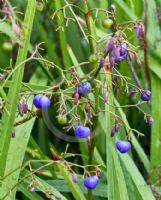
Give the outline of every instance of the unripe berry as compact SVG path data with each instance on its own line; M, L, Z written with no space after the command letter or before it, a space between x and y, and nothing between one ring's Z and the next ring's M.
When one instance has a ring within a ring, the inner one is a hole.
M144 91L142 91L140 98L144 101L149 101L151 98L151 92L148 90Z
M94 63L98 62L98 58L95 54L91 54L93 55L90 55L89 60L90 63Z
M8 51L12 51L13 49L13 45L9 42L4 42L3 45L3 50Z
M82 125L78 125L75 130L75 136L78 138L88 138L86 137L90 136L90 129L89 128Z
M94 175L96 176L91 176L84 179L84 183L85 187L92 190L96 188L99 182L99 180L98 176Z
M44 9L44 4L41 2L37 2L36 9L37 11L42 12Z
M111 28L111 27L113 24L113 20L109 19L105 19L102 23L102 26L107 29Z
M129 141L125 141L119 140L116 142L116 147L120 153L127 153L131 148L131 143Z
M65 116L58 116L58 118L57 119L59 124L64 125L67 123L67 117Z

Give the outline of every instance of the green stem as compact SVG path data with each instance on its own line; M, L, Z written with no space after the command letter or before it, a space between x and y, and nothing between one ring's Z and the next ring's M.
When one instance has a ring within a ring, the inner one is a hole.
M10 115L9 115L5 112L2 117L0 133L0 176L3 177L5 172L6 165L8 152L11 138L11 134L13 127L16 114L17 106L19 97L19 93L21 89L22 82L24 71L24 67L25 65L24 60L26 59L29 45L32 27L35 13L36 4L36 0L28 0L28 3L24 21L23 36L23 48L19 48L16 64L16 66L22 63L20 68L16 69L16 70L12 77L12 81L15 83L10 87L7 97L7 101L8 103L6 106L7 109ZM2 87L1 86L0 91L2 91Z

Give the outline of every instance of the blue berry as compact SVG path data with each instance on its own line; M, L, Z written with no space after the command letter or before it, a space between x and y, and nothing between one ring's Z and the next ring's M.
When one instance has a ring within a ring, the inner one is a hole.
M40 99L40 102L39 100L41 108L45 109L49 107L50 107L51 103L50 99L48 97L44 96L43 95Z
M99 180L98 176L94 175L96 176L91 176L84 179L84 183L85 187L92 190L96 188L99 182Z
M140 98L144 101L149 101L151 98L151 92L148 90L144 91L142 91Z
M49 98L45 96L41 95L36 95L34 98L33 102L36 108L48 108L50 106L51 102Z
M129 141L125 141L119 140L116 142L116 147L120 153L127 153L131 148L131 143Z
M85 138L89 136L90 136L90 129L89 128L82 125L78 125L75 130L75 136L78 138Z
M34 104L36 108L41 108L40 101L40 97L41 99L42 95L37 95L34 97L33 104Z
M89 82L84 82L86 83L80 84L78 86L78 90L79 94L84 95L85 95L90 92L91 88L91 86Z

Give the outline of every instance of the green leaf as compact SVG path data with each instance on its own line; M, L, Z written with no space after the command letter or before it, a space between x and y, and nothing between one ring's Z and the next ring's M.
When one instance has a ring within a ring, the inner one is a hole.
M148 173L150 169L150 163L145 153L144 152L144 151L138 141L133 133L131 135L132 140L132 144L136 151L140 159L144 166L147 171ZM115 105L118 106L118 111L119 112L121 117L129 127L130 127L128 122L126 118L126 116L121 107L119 107L120 106L116 99L115 100Z
M9 148L10 141L11 139L11 135L15 118L16 114L16 111L19 97L19 93L21 88L21 84L24 72L24 60L26 59L29 45L31 32L34 18L36 5L36 1L34 0L28 0L28 3L24 21L23 34L23 48L19 48L16 64L16 67L19 66L16 70L11 79L15 82L14 83L9 89L7 100L8 104L6 106L7 111L8 109L8 113L5 112L2 117L1 123L0 136L0 164L1 162L0 169L0 176L3 177L5 172L5 169L7 161L7 156ZM2 87L1 85L0 91L2 91Z
M118 155L114 146L115 142L114 138L113 138L110 136L113 125L113 119L110 113L106 112L105 115L105 123L104 120L100 120L100 122L104 131L106 135L106 150L107 162L107 166L108 190L108 198L111 200L128 200L128 194L126 186L125 179L123 173ZM114 104L112 89L111 74L107 74L106 76L107 80L106 79L110 93L109 94L109 104L112 105ZM106 104L105 109L105 110L109 110L110 112L114 112L114 108Z
M154 119L154 123L152 127L151 140L151 155L150 159L151 163L151 179L154 183L155 182L159 179L159 172L158 172L161 162L161 122L160 124L161 120L161 92L158 91L161 91L161 79L159 79L156 75L152 74L152 115Z

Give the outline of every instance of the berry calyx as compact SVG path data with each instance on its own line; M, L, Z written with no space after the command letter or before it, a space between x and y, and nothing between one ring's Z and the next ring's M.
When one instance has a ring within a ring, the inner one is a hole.
M78 138L86 138L90 136L90 129L89 128L82 125L78 125L75 130L75 136Z
M57 120L59 124L64 125L67 123L67 117L65 116L58 116Z
M144 91L142 91L140 98L144 101L149 101L151 98L151 92L148 90Z
M131 143L129 141L125 141L119 140L116 142L116 147L120 153L127 153L131 148Z
M96 176L91 176L84 179L84 183L85 187L92 190L96 188L99 182L99 180L98 176L94 175Z
M102 26L107 29L111 28L111 27L113 24L113 20L109 19L105 19L102 23Z
M91 54L93 55L90 55L89 60L90 63L94 63L98 62L98 58L95 54Z

